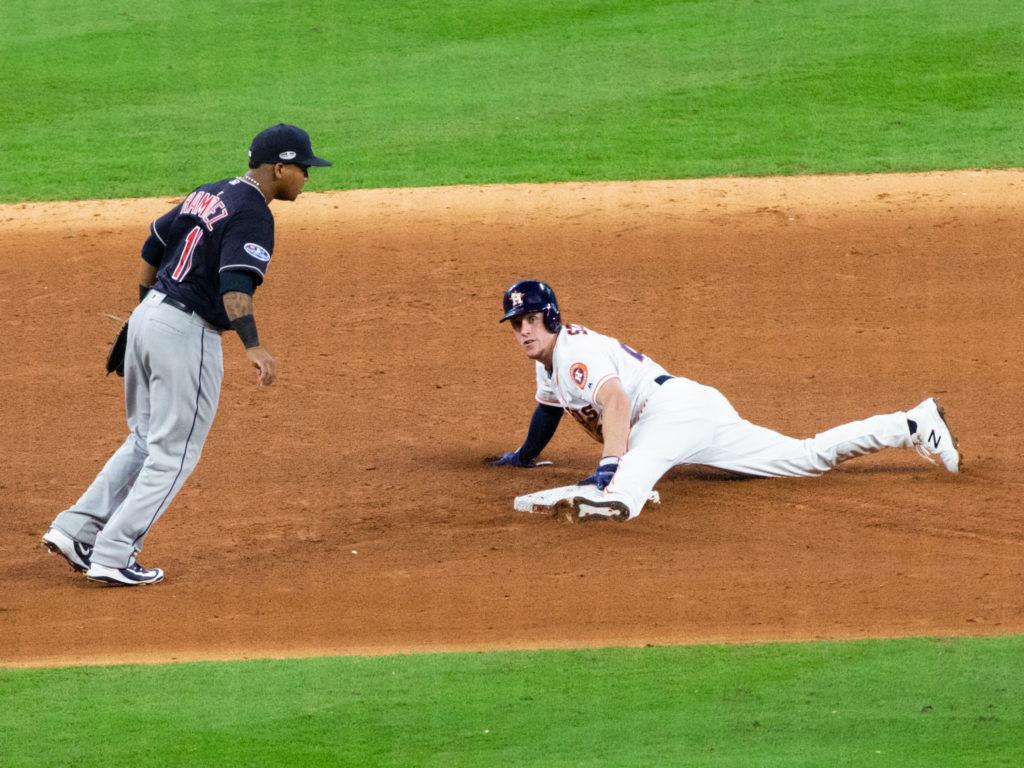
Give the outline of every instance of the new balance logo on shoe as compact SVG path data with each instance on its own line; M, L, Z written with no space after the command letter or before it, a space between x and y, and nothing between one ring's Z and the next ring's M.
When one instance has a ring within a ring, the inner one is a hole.
M944 412L934 398L928 398L906 414L912 429L912 442L921 456L934 463L937 458L949 472L959 472L961 467L961 460L956 441L946 421Z

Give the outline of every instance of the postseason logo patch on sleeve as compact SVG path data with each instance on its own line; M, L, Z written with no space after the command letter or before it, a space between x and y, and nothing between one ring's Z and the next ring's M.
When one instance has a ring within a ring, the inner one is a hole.
M246 243L244 246L244 250L251 256L256 259L265 262L269 262L271 258L271 254L264 248L258 244L254 243Z

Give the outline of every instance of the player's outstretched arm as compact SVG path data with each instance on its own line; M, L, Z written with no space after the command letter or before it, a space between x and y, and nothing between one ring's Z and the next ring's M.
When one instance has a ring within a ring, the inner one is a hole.
M526 440L520 448L497 457L490 457L484 461L492 466L511 466L525 468L529 468L553 464L551 462L537 462L536 458L546 446L553 436L564 412L562 408L539 403L532 417Z
M257 381L260 386L270 386L276 379L276 367L274 358L260 344L254 317L252 312L253 304L251 295L236 291L228 291L223 294L224 307L232 328L238 334L246 349L247 356L257 370Z

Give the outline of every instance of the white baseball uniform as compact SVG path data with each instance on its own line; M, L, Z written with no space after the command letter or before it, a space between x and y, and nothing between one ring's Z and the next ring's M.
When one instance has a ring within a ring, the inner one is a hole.
M601 407L595 398L604 384L617 377L631 404L630 430L626 450L604 496L627 504L632 519L638 515L656 482L673 466L684 464L706 465L751 476L770 477L817 476L849 459L891 447L912 447L914 443L905 412L899 411L841 425L806 439L794 439L742 419L725 397L715 389L681 377L670 377L660 365L615 339L578 325L566 325L560 331L554 349L552 371L537 362L537 400L543 404L563 406L597 441L603 441Z

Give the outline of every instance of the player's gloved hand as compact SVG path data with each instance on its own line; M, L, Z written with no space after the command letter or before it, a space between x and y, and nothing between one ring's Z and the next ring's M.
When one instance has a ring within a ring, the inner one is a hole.
M124 368L128 329L129 323L125 321L117 334L107 357L105 368L108 376L111 372L116 372L119 377L124 377Z
M492 457L485 460L488 465L497 467L500 466L509 466L523 468L533 468L541 466L552 465L551 461L539 462L532 460L523 464L518 451L508 452L496 457Z
M606 456L601 458L598 467L594 474L579 482L578 485L596 485L599 490L604 490L609 484L618 468L619 461L619 457L615 456Z

